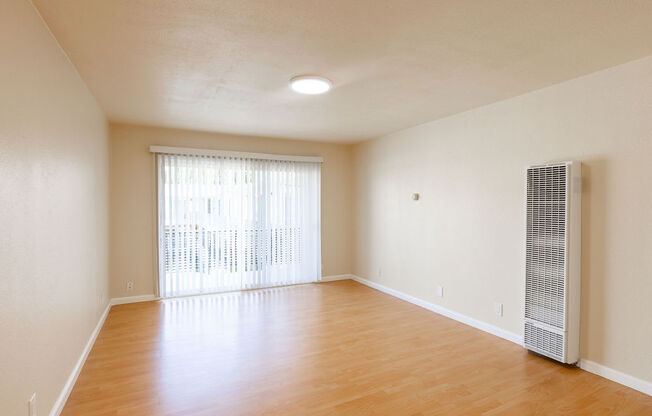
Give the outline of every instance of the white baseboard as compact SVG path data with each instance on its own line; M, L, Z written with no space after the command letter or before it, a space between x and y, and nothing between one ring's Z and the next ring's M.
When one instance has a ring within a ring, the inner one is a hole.
M441 306L414 297L388 287L354 275L352 275L352 279L365 285L414 304L447 317L513 342L523 346L523 341L522 336L502 329L478 320L450 310ZM581 369L652 396L652 382L646 381L610 368L586 359L580 359L578 365Z
M62 411L71 392L88 356L101 329L108 315L111 305L110 301L102 314L85 347L82 351L81 355L74 367L61 392L49 414L51 416L58 416Z
M107 305L81 354L55 403L50 411L49 416L59 416L62 411L71 392L99 333L101 330L110 310L113 305L138 302L149 301L159 299L154 295L143 295L111 299Z
M578 365L581 369L626 386L646 394L652 396L652 383L621 372L597 363L586 359L580 359Z
M147 295L143 295L124 297L116 298L112 298L110 302L111 305L116 305L132 303L151 301L160 299L156 295L152 294Z
M518 344L523 345L522 336L450 310L439 305L434 304L385 286L354 275L335 275L322 277L322 282L352 279L362 284L460 322ZM104 323L112 305L158 300L157 296L152 294L111 299L89 339L51 411L49 416L57 416L61 413L97 337ZM646 381L610 368L586 359L580 359L578 366L584 370L652 396L652 382Z
M448 309L440 305L434 304L374 282L368 280L358 276L352 275L353 280L380 291L396 297L444 316L489 333L520 345L523 345L523 340L521 335L499 328L495 326Z
M339 275L321 276L321 282L327 282L343 280L351 280L354 278L353 275L349 274L343 274Z

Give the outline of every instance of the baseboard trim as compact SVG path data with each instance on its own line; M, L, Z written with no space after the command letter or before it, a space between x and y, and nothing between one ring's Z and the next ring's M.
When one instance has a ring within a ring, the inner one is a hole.
M347 274L342 274L340 275L339 275L322 276L320 282L328 282L344 280L351 280L353 279L353 275Z
M158 300L160 298L153 294L149 294L147 295L142 295L125 297L115 298L111 298L111 305L116 305L142 302Z
M450 310L441 306L425 301L375 282L373 282L358 276L352 275L352 279L360 283L434 312L515 343L523 346L523 341L522 336L502 329L478 320ZM621 372L589 360L584 359L580 359L578 366L584 370L646 394L652 396L652 383Z
M578 365L581 369L607 379L631 388L646 394L652 397L652 382L646 381L635 377L586 359L580 359Z
M523 341L522 336L481 321L453 311L439 305L431 303L388 287L378 283L353 275L353 280L370 287L393 296L452 319L502 338L515 343L519 345L523 345Z
M523 341L521 336L440 306L420 299L383 285L354 275L334 275L322 277L322 282L326 282L342 280L353 280L367 286L462 323L523 346ZM63 409L90 352L105 321L112 306L122 304L150 301L160 299L152 294L111 299L100 318L98 322L53 407L48 416L59 416ZM646 381L586 359L580 359L578 366L584 370L646 394L652 396L652 382Z
M111 308L112 305L110 301L106 307L99 320L79 358L65 384L61 392L49 414L51 416L59 416L63 409L80 373L91 350L99 334Z

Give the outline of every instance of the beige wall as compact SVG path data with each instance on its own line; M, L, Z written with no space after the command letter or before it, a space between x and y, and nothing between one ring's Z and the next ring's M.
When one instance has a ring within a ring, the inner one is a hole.
M576 160L583 162L583 209L581 357L652 382L652 56L528 94L361 143L354 148L355 274L518 334L522 325L524 288L524 167L551 161ZM504 317L497 317L493 311L493 302L504 302ZM444 298L436 297L436 285L444 286ZM409 198L412 192L422 193L418 203Z
M28 0L7 0L0 3L0 253L0 408L3 415L25 415L28 398L36 391L41 415L49 412L110 298L154 293L153 195L154 171L149 144L323 156L322 238L324 275L353 273L518 334L521 330L523 287L523 168L529 164L572 159L584 162L583 222L582 357L652 382L652 310L652 181L652 57L624 65L354 146L247 137L118 124L110 126L110 150L104 115ZM493 315L493 302L504 302L505 317ZM435 285L445 286L444 298L435 297ZM128 279L135 282L134 292L125 291ZM422 193L418 203L409 199L412 192Z
M107 127L104 115L28 0L3 0L0 4L0 324L0 414L7 415L27 415L27 402L33 392L37 392L38 414L48 415L108 302L108 148Z
M325 160L322 167L322 259L324 276L350 273L352 260L351 251L352 208L351 191L351 145L250 137L122 124L110 124L111 158L111 253L110 257L111 297L133 296L155 293L154 253L156 249L153 239L155 226L154 215L154 197L155 175L153 157L149 150L149 145L160 145L297 155L323 156ZM126 292L126 283L130 280L134 281L135 286L132 292Z

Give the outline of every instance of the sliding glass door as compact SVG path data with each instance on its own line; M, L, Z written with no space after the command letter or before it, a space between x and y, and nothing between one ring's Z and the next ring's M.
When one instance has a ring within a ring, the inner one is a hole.
M161 153L157 155L158 181L158 205L159 293L165 297L266 287L319 281L321 274L320 197L321 165L317 163L210 156L165 154Z

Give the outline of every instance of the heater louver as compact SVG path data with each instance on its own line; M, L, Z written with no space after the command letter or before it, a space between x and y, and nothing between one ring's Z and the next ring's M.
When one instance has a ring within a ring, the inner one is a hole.
M565 163L531 167L527 169L527 204L525 312L524 345L529 349L566 363L576 362L578 358L579 328L579 264L581 172L579 163Z

